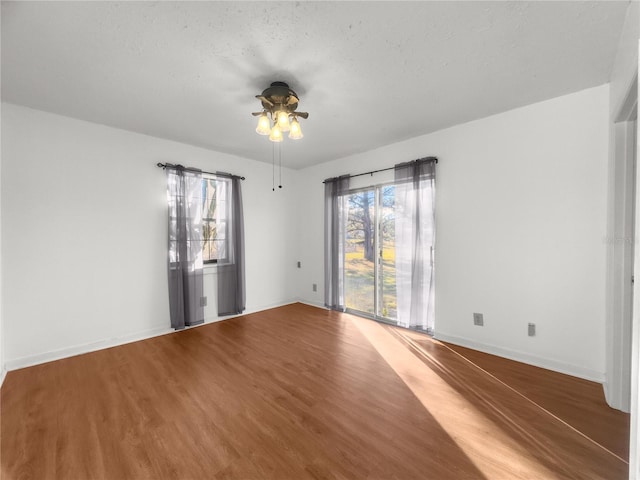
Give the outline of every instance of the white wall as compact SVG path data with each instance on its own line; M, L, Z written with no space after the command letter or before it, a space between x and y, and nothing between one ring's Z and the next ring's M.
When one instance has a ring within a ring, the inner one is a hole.
M5 336L10 339L6 346L5 358L9 369L169 330L166 260L166 174L155 166L157 162L179 163L212 171L221 170L248 177L243 183L246 240L247 312L293 301L294 239L290 233L293 228L294 197L292 185L296 172L284 170L284 188L274 193L271 189L271 165L9 104L2 104L2 175L1 182L2 254L4 279L3 288ZM207 321L215 320L215 313L209 307Z
M298 253L304 267L298 271L299 297L310 303L323 304L322 234L323 230L323 178L342 174L363 172L430 155L440 157L437 169L436 337L601 382L604 374L606 189L608 142L608 86L602 86L536 104L303 170L298 186L301 198L298 206L300 247ZM473 326L472 312L484 313L485 327ZM537 337L527 337L527 322L537 324ZM382 177L359 177L376 184ZM318 283L318 293L311 292L311 283Z
M0 152L0 387L2 386L6 373L4 354L5 353L4 344L5 340L4 331L3 303L2 298L2 279L3 277L2 268L2 218L1 214L2 210L1 204L2 166L2 156ZM1 149L2 141L1 126L2 122L1 117L1 111L0 113L0 151Z
M599 381L604 375L604 270L608 89L604 86L554 99L297 172L285 170L285 189L272 193L270 165L8 104L3 104L1 201L3 273L6 280L2 286L6 344L5 357L10 368L168 330L165 263L165 174L154 166L157 161L177 162L210 170L225 170L247 176L244 187L247 240L248 312L295 299L323 304L323 179L330 176L371 170L427 155L439 155L437 190L438 239L437 258L437 331L438 337ZM485 313L485 327L472 326L472 312ZM537 323L538 336L526 337L526 323ZM295 269L295 260L302 260L302 269ZM370 177L360 177L360 184L372 181ZM216 319L209 308L207 321ZM372 182L384 181L380 174Z
M3 331L4 331L4 324L2 294L2 250L1 245L2 233L1 200L1 186L2 156L0 152L0 388L2 385L6 374L4 354L5 351L4 346L5 339ZM0 106L0 151L1 151L2 140L1 129L1 104ZM0 10L0 22L1 20L1 8ZM1 44L0 46L0 52L1 50ZM1 78L1 71L0 76ZM1 84L0 89L1 91Z
M621 34L615 60L610 77L610 115L613 120L622 106L629 87L632 83L638 69L638 40L640 37L640 5L636 2L629 2L624 25Z

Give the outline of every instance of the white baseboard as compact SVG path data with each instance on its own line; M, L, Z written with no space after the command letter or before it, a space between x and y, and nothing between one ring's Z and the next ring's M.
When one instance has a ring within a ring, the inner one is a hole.
M502 357L565 374L591 381L599 383L604 383L605 377L605 373L570 364L509 349L481 343L473 340L439 333L435 332L434 338L446 342ZM319 304L298 298L298 303L328 310L323 304Z
M434 337L438 340L465 347L535 366L599 383L604 383L605 379L605 373L570 364L501 347L485 344L469 339L439 333L436 331ZM319 304L298 298L298 303L327 310L323 304Z
M605 373L578 366L509 349L492 345L485 344L468 339L439 333L436 330L434 338L441 341L465 347L535 366L599 383L603 383L605 378Z
M32 355L6 360L5 368L2 372L2 381L7 371L11 371L78 355L126 344L176 332L169 327L167 328L158 328L103 340L86 344L76 345ZM221 317L205 317L205 322L192 328L197 328L205 325L238 317L298 302L294 300L280 303L252 308L250 311L246 311L241 314Z
M151 338L174 332L169 328L163 328L161 329L153 329L145 331L90 343L71 346L56 350L49 351L8 360L6 362L6 367L8 371L24 368L44 363L100 350Z
M320 308L324 310L329 310L324 304L312 302L305 300L301 299L297 299L295 303L299 303L314 307Z
M0 371L0 387L1 387L7 372L18 369L87 353L147 339L176 332L170 328L161 328L135 333L91 343L78 345L8 360L5 365ZM468 339L442 334L436 332L435 338L439 340L536 366L600 383L604 382L604 373L508 349L491 345L484 344ZM325 306L304 300L296 299L288 301L256 307L239 315L205 318L205 323L193 328L197 328L208 324L254 313L295 303L300 303L327 310Z

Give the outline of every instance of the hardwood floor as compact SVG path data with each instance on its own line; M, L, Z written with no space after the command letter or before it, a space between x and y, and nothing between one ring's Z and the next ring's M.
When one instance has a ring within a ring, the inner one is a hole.
M605 406L599 385L438 342L428 337L345 314L294 304L168 335L8 373L1 391L0 467L2 479L284 479L622 479L627 477L628 417Z
M454 345L446 345L451 349L517 391L531 401L562 420L620 457L627 460L629 455L629 415L608 407L605 400L603 389L600 384L513 361ZM419 343L425 348L429 348L430 344L428 340L418 339Z

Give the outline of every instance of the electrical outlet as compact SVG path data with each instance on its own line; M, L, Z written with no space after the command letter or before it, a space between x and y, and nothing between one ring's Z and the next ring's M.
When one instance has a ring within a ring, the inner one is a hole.
M200 299L200 306L203 307L207 306L207 298L206 296L202 296Z
M312 290L313 292L317 292L317 284L314 283L312 286Z
M483 326L484 324L483 318L483 314L481 313L473 313L473 317L474 325L479 326Z
M536 332L536 325L533 323L528 323L528 336L535 336Z

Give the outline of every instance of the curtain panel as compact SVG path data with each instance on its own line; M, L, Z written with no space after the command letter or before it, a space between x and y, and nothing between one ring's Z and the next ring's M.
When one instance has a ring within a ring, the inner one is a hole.
M226 212L227 219L226 234L227 238L226 247L228 251L224 263L218 263L217 273L218 316L241 314L245 309L246 297L245 282L244 232L243 205L241 191L241 179L234 176L231 180L230 205Z
M325 283L324 294L326 307L337 310L345 310L344 285L344 243L347 209L346 200L349 187L349 175L325 180L325 236L324 243Z
M167 166L166 170L168 189L168 278L171 328L180 329L204 322L204 309L202 305L203 289L202 228L202 173L195 170L177 166Z
M399 325L433 333L435 312L434 301L435 197L435 172L436 158L428 158L395 165L396 202L395 213L395 232L397 307Z

